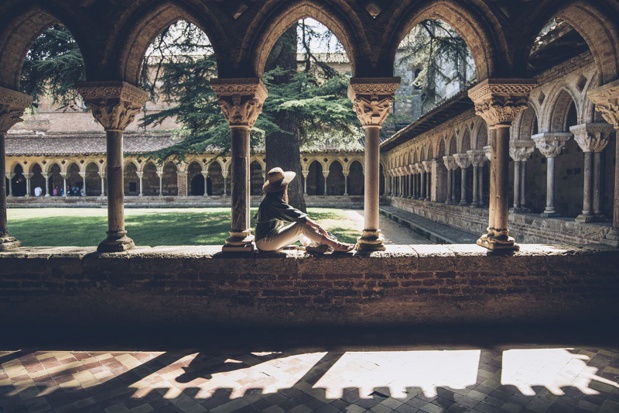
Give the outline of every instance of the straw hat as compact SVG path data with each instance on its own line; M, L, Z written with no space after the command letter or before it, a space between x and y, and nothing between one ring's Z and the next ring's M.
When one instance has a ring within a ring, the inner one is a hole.
M296 173L292 171L285 171L279 167L275 167L268 172L267 177L267 181L263 186L263 191L266 193L270 193L277 192L283 189L283 186L287 184L293 180L296 175Z

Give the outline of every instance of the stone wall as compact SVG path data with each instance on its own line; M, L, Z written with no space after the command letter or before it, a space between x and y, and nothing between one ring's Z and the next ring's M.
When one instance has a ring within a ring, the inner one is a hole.
M165 326L242 325L260 326L295 325L389 326L440 323L527 322L574 322L613 318L619 315L619 254L617 250L528 245L512 256L490 255L483 248L472 245L417 245L413 246L388 246L387 251L364 256L351 254L311 256L297 250L278 254L221 255L219 246L137 248L126 253L98 254L91 248L24 248L0 254L0 324L6 325L54 326L69 325Z
M566 243L576 245L595 244L604 238L611 228L610 223L583 223L577 222L570 218L542 218L537 214L509 213L510 234L515 237L518 243L553 243L561 244ZM488 208L473 208L465 206L452 205L393 197L389 200L391 205L400 209L417 214L425 218L479 235L485 233L488 225Z

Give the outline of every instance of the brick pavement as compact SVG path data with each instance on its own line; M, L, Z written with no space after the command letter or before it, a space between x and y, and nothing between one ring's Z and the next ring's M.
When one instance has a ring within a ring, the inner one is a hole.
M141 412L262 412L271 413L348 412L352 413L413 412L471 412L482 413L505 412L597 412L608 413L619 412L619 350L604 348L525 347L500 349L411 347L405 349L387 346L359 351L330 351L244 352L237 354L222 354L215 351L88 351L24 350L0 352L0 412L103 412L108 413Z

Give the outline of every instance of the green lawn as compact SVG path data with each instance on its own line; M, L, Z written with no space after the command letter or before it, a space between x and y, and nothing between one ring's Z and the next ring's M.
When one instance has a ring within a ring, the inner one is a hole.
M223 245L225 239L229 236L230 224L230 208L181 208L179 209L125 209L126 228L129 236L135 241L136 245L146 246L167 245ZM33 208L16 209L11 208L8 212L10 234L20 240L24 246L95 246L104 239L107 228L107 210L103 208ZM347 217L345 212L338 209L310 208L308 212L312 218L318 220L325 228L334 233L344 242L354 242L360 233L356 224Z

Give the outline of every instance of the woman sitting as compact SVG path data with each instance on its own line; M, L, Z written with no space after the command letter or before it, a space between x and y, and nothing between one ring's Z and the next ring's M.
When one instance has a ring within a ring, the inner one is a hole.
M261 251L277 251L298 241L305 243L313 242L317 245L311 249L307 247L307 251L320 252L326 252L329 248L335 252L349 252L354 249L354 245L339 242L317 223L309 218L307 214L295 208L288 204L288 185L295 177L295 172L285 171L277 166L269 171L263 189L265 196L259 207L257 215L257 223L255 236L257 248Z

